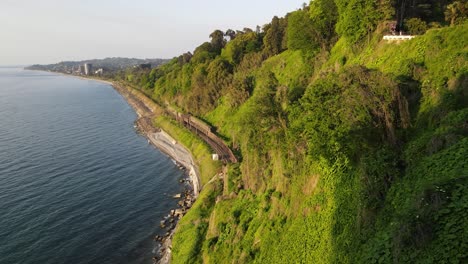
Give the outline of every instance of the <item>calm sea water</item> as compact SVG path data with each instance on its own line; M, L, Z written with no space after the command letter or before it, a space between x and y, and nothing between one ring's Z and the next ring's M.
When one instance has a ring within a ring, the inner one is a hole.
M110 85L48 73L9 68L0 68L0 264L17 263L151 263L154 235L163 232L159 227L159 222L178 202L170 197L183 190L178 181L185 176L170 159L148 144L146 139L136 133L132 126L137 114Z

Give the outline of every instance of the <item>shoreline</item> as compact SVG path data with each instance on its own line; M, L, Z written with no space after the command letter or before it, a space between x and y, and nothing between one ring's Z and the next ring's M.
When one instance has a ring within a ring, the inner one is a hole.
M59 74L70 77L75 77L84 80L95 81L109 85L124 98L127 103L132 107L138 116L135 121L135 125L139 133L146 137L151 144L166 155L170 157L176 164L186 170L189 179L180 183L188 182L192 190L188 189L172 198L179 199L178 207L171 210L169 214L160 221L160 227L167 232L162 236L156 235L153 240L158 244L153 253L155 254L153 258L153 263L165 264L170 263L172 247L172 239L176 229L178 222L187 212L196 200L201 189L200 172L189 150L179 143L163 130L152 125L152 118L156 117L154 102L141 93L140 96L145 96L146 100L143 100L133 93L131 89L111 81L67 74L59 73Z
M192 191L188 190L174 198L182 198L178 203L179 208L175 208L171 210L169 215L159 222L162 229L166 228L166 224L169 226L165 235L161 236L156 235L153 240L159 244L153 260L154 263L165 264L170 263L172 247L172 240L178 222L187 212L196 200L201 189L199 171L197 166L190 151L180 144L167 133L161 129L153 127L151 119L155 116L155 111L153 105L147 105L155 102L145 100L141 100L128 88L112 82L98 80L104 83L109 84L118 92L135 111L139 117L135 122L138 129L148 140L155 147L175 161L177 165L183 167L187 172ZM89 80L96 80L91 78L82 78Z

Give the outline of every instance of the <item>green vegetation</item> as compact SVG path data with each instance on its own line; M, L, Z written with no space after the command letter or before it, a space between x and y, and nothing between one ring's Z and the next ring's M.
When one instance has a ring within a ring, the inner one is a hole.
M221 165L219 161L213 161L211 157L212 152L207 144L202 140L193 134L188 130L180 125L180 124L169 118L162 115L155 118L154 122L157 127L159 127L170 134L171 136L175 138L192 153L193 157L199 168L200 172L200 179L202 186L218 173Z
M223 180L210 180L221 171L221 164L211 161L209 148L199 139L163 114L155 120L156 124L169 132L191 150L199 163L204 187L197 202L179 224L173 242L173 263L466 263L468 259L468 122L468 42L467 1L405 0L316 0L283 17L274 17L270 23L255 29L215 31L210 35L211 40L159 67L149 70L128 69L113 77L141 90L162 106L192 114L210 123L238 156L240 163L227 165ZM389 24L396 30L419 35L406 42L385 42L381 36L391 33Z

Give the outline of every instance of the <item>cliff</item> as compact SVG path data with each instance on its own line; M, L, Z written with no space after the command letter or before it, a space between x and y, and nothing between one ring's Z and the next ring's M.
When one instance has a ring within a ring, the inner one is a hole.
M143 91L161 104L193 113L213 126L235 153L241 163L228 165L224 177L211 181L209 187L202 190L200 198L179 224L173 240L173 263L199 262L210 263L286 263L297 262L314 263L435 262L452 260L462 262L467 258L466 234L467 175L466 163L467 151L467 50L468 28L466 24L430 30L424 34L400 43L391 43L382 39L384 23L375 25L375 30L355 44L349 42L350 36L333 36L321 45L310 47L297 40L290 27L301 22L302 17L294 13L283 19L273 20L266 32L243 32L217 52L202 44L195 52L175 59L147 75L149 81L155 75L152 86L139 84ZM272 47L269 38L273 26L293 45Z

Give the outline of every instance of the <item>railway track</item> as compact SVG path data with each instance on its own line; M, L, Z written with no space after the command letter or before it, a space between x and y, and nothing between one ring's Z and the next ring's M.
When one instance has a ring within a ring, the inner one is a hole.
M222 140L220 139L211 132L208 132L212 135L208 135L202 130L198 129L196 125L183 121L184 126L186 127L197 135L208 144L219 157L219 159L225 163L237 163L237 160L230 149L223 143L225 142L218 142ZM213 137L217 137L214 140Z
M182 114L174 110L169 109L166 110L166 114L179 122L197 135L210 146L215 153L218 154L220 160L226 163L238 163L237 159L229 148L216 134L212 132L213 128L201 120L188 114ZM151 118L150 117L153 113L152 109L150 108L136 96L119 85L115 85L113 86L129 99L127 101L135 106L134 108L139 109L141 116L137 123L137 125L150 131L152 126Z

